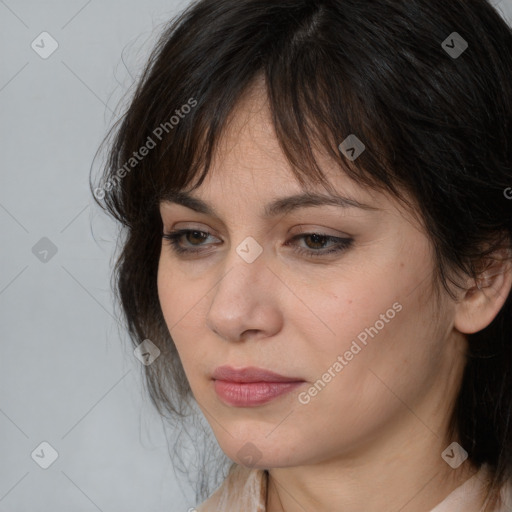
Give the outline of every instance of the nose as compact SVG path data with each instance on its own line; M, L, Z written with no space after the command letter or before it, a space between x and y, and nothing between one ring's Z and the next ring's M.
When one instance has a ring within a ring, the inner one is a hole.
M280 281L268 267L264 251L256 259L250 263L243 259L233 247L233 252L224 268L227 269L214 289L211 304L206 319L206 326L226 341L240 341L250 338L258 339L275 335L282 327L282 314L279 304L279 291Z

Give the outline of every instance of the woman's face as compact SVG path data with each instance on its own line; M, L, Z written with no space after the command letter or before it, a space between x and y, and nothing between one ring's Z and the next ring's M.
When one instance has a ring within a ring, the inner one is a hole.
M160 205L165 233L180 229L204 232L181 236L177 241L182 249L202 251L196 254L174 252L169 240L163 240L158 273L158 289L162 310L194 395L224 452L236 462L260 468L295 466L357 455L384 442L394 458L411 448L412 438L419 441L444 428L460 382L464 337L453 330L454 305L444 296L438 305L430 294L433 269L432 249L425 234L391 198L357 185L339 170L334 161L322 160L325 172L340 196L348 197L372 208L333 205L305 206L264 217L266 206L277 200L306 192L295 180L275 138L263 93L257 89L242 102L223 138L211 172L199 188L189 194L208 204L212 213L203 213L169 200ZM216 368L225 365L238 369L255 366L300 381L290 386L215 383L212 377ZM307 193L327 194L324 188L310 186ZM272 399L265 394L269 389L281 393ZM339 239L353 240L342 246Z

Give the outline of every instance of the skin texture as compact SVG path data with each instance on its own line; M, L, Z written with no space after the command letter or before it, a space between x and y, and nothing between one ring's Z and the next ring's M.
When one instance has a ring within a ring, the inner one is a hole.
M168 241L163 241L158 274L159 297L166 322L175 343L193 393L226 456L238 462L249 441L259 450L253 467L271 469L267 512L285 511L404 512L428 512L477 470L467 461L454 470L440 456L453 439L446 439L448 419L461 382L467 333L478 331L490 323L503 304L511 285L510 269L494 271L481 291L468 281L468 292L459 291L457 303L443 291L439 304L432 294L433 252L429 241L418 223L392 198L360 186L348 178L335 162L320 158L323 169L338 192L374 207L377 211L331 206L309 207L267 221L261 217L264 205L274 199L304 191L293 176L275 138L262 86L257 83L242 100L222 138L211 172L193 195L213 205L218 219L174 203L161 203L164 231L186 228L210 232L209 239L182 236L179 244L190 249L199 246L205 251L201 256L182 256L174 253ZM253 365L307 381L301 387L262 406L248 408L227 406L215 394L211 375L215 367L227 364L237 368ZM403 306L359 351L306 405L300 402L297 395L308 390L351 346L357 335L377 322L396 302ZM295 253L294 247L322 251L335 244L303 238L285 245L294 235L313 232L355 239L352 246L339 253L316 257ZM252 264L243 260L235 249L250 235L264 250ZM307 189L326 193L321 186Z

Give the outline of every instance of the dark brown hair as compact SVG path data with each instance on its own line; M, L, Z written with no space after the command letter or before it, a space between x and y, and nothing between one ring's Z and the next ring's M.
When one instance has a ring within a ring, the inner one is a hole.
M190 398L190 389L160 307L156 281L162 232L158 203L169 192L184 189L196 179L199 187L209 169L217 141L239 99L259 75L264 77L274 126L280 144L300 183L326 182L314 156L317 146L339 161L341 169L360 184L388 191L401 200L405 191L412 196L435 250L435 279L449 292L450 270L476 278L483 262L499 247L510 247L512 226L511 203L505 190L512 185L512 31L496 10L485 0L283 0L202 0L194 3L165 28L147 63L126 112L104 140L110 146L102 180L91 186L99 203L125 227L122 250L115 269L116 288L134 345L149 337L160 349L163 355L145 369L151 399L161 414L183 415L182 404ZM491 495L512 475L512 304L510 296L490 326L467 337L469 345L463 379L450 426L477 467L489 462L493 471ZM352 133L365 143L366 149L353 163L341 155L338 145ZM468 47L457 56L447 50L460 48L463 39Z

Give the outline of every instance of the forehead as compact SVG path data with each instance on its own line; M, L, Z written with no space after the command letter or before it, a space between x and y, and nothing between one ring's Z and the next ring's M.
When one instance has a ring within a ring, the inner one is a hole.
M415 200L407 192L402 191L403 196L414 208L413 212L389 192L375 189L355 181L344 170L343 165L350 165L341 154L336 159L326 153L325 148L313 147L314 156L327 182L327 187L306 175L306 183L303 187L293 172L291 165L280 145L275 131L264 82L258 79L242 96L228 118L218 139L209 170L198 188L194 181L185 189L170 191L160 196L160 204L166 208L175 204L181 204L201 213L220 218L233 212L255 211L263 219L294 211L301 202L303 206L321 206L328 203L335 204L330 199L326 202L319 198L303 197L316 194L338 196L335 200L349 207L351 202L357 206L336 209L340 214L354 216L366 216L376 212L397 215L415 224L421 229L422 219Z
M266 202L272 197L305 193L338 194L361 201L382 202L381 194L357 183L344 172L342 166L342 157L337 161L325 154L325 150L316 147L315 157L329 183L327 188L319 183L313 183L312 179L303 187L293 172L291 166L280 145L274 127L264 84L259 79L246 92L233 110L219 138L210 169L201 185L191 192L196 196L222 195L235 192L239 195L258 196L259 200Z

